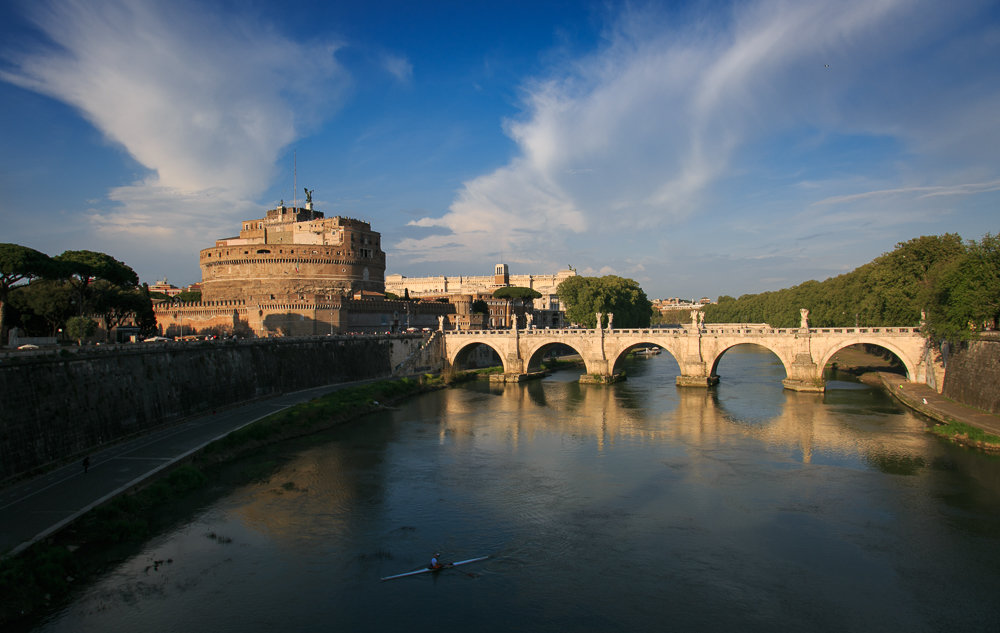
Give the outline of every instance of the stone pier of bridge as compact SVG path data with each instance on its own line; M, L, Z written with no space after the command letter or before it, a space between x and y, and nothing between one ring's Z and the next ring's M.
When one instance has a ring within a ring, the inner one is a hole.
M542 359L553 350L564 346L579 354L586 368L580 382L610 383L622 378L622 361L636 349L655 348L674 357L680 369L676 384L682 387L709 387L718 383L717 365L724 353L735 345L752 344L769 349L783 364L786 374L783 385L790 390L820 392L824 390L823 369L837 351L856 344L871 344L884 348L900 359L910 381L931 385L940 392L945 370L939 356L929 347L919 327L810 328L804 314L801 328L773 328L765 324L712 324L694 323L685 327L638 328L468 330L443 332L443 360L447 369L462 366L464 354L479 344L487 345L498 354L503 364L503 375L494 379L509 382L522 381L540 373Z

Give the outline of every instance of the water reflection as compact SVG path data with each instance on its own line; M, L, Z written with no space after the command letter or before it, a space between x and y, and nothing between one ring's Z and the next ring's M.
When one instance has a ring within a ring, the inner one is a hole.
M291 456L272 477L234 492L102 579L44 627L46 631L173 630L259 631L348 629L418 631L460 627L479 631L638 630L738 630L742 631L912 629L988 630L1000 614L991 592L1000 576L1000 462L940 442L924 432L921 420L855 382L821 395L785 391L771 357L731 350L720 365L721 384L713 390L676 388L676 366L666 356L625 362L629 380L609 387L576 383L578 372L562 371L542 381L518 384L475 383L421 397L329 434L329 442L290 450ZM435 550L460 559L490 553L493 558L469 572L393 584L377 578L421 566ZM175 562L147 576L146 559L168 559Z

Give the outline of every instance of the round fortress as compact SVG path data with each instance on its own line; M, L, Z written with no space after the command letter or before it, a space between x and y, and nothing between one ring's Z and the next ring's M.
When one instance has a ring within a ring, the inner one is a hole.
M372 231L369 223L354 219L339 217L326 218L308 203L305 208L280 206L267 211L266 217L243 222L239 236L217 240L215 246L200 251L202 301L247 300L252 301L297 300L315 296L352 295L359 292L384 293L385 254L380 247L380 233Z

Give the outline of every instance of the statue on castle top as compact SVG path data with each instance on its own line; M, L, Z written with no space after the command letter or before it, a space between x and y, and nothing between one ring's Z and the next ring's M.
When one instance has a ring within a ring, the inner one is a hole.
M304 188L304 189L306 196L306 203L312 203L312 194L314 190L309 190L308 188Z

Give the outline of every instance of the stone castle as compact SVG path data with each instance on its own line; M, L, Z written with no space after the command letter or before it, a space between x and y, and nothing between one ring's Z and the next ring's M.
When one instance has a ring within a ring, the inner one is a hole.
M160 333L173 337L209 333L250 336L307 336L356 332L386 332L411 327L438 327L439 318L454 312L454 307L445 303L384 301L385 258L379 233L371 230L370 223L340 216L328 218L312 208L311 200L304 208L281 206L268 210L264 218L243 221L239 236L217 240L214 246L200 251L202 301L196 303L166 302L154 307Z
M497 264L494 276L407 278L397 274L385 278L386 256L381 247L381 236L365 221L337 216L327 218L308 201L305 207L287 207L283 204L267 211L265 217L243 221L239 235L217 240L214 246L200 251L202 301L195 303L165 302L153 307L161 333L172 337L210 333L262 336L307 336L356 332L384 332L415 328L438 328L442 318L451 327L509 327L515 320L520 328L529 325L560 327L562 316L555 289L562 280L577 273L569 269L553 275L510 275L506 264ZM511 285L535 289L543 295L532 304L492 298L494 289ZM471 309L476 299L487 301L490 315L478 319ZM394 293L399 299L386 299L386 292Z
M305 208L279 206L268 211L264 218L244 221L238 237L217 240L215 246L200 251L202 301L248 300L252 301L301 300L314 296L352 296L356 293L384 293L385 254L380 247L380 234L372 230L368 222L340 217L325 218L323 213L313 210L311 201Z

